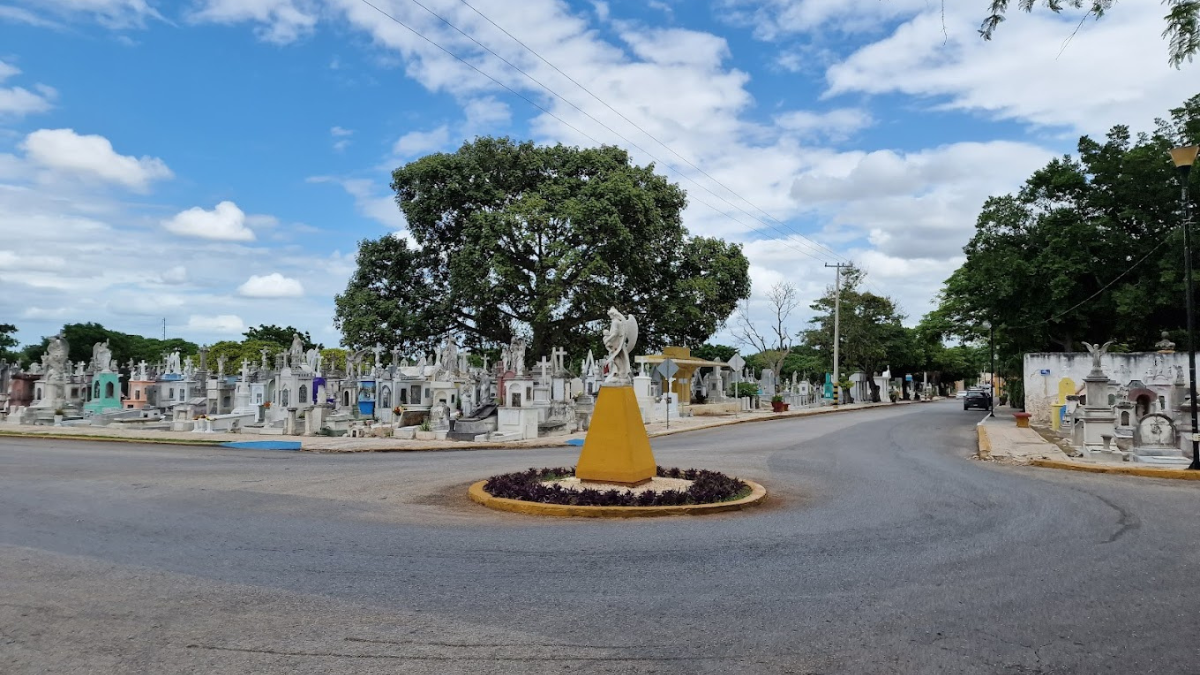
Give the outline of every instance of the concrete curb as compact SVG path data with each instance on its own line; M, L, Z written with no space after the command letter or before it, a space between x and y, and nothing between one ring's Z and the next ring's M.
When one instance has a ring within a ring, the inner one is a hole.
M470 498L477 503L492 509L529 515L562 517L631 518L682 515L705 515L739 510L760 504L767 496L766 488L755 482L742 479L752 490L750 495L740 500L715 504L647 507L594 507L547 504L493 497L483 489L487 481L480 481L470 486L468 493Z
M1046 468L1093 473L1126 475L1150 478L1157 478L1195 481L1200 479L1200 471L1192 471L1180 469L1152 468L1096 465L1045 459L1032 459L1030 465Z
M142 438L80 434L42 433L0 431L0 438L13 438L87 441L121 443L172 445L191 447L218 447L226 441L201 439L191 440L167 438L162 439Z
M673 430L663 430L647 434L650 438L654 438L682 433L708 430L719 427L744 424L803 418L832 414L841 414L892 406L907 405L918 403L912 401L899 401L894 403L890 402L884 402L861 405L852 408L830 407L808 410L789 411L788 413L780 413L767 417L748 417L744 419L727 420L709 425ZM921 401L920 403L929 403L933 401Z
M552 448L575 447L564 440L547 439L543 443L521 442L493 442L487 443L461 442L451 446L420 447L370 446L340 449L336 448L302 447L301 452L323 453L330 454L429 452L503 449L516 450L525 449L534 450ZM705 431L726 426L802 418L821 415L849 413L864 410L917 403L910 401L901 401L894 403L878 403L849 408L824 408L740 419L721 420L712 424L687 428L664 430L648 433L649 438L655 438L683 433ZM189 446L217 446L229 440L176 439L167 437L162 439L81 434L61 434L0 430L0 437L135 443ZM247 436L248 440L259 438ZM302 439L306 437L288 437Z

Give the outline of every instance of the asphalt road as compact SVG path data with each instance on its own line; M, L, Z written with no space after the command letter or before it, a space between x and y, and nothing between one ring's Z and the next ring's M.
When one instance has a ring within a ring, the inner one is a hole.
M970 460L978 412L964 413L954 401L738 426L654 440L659 464L714 468L759 481L772 493L768 505L741 514L634 521L546 519L490 511L466 501L467 484L500 471L574 463L575 451L559 449L391 454L333 455L0 439L0 672L107 673L558 673L1200 673L1199 484L995 466Z

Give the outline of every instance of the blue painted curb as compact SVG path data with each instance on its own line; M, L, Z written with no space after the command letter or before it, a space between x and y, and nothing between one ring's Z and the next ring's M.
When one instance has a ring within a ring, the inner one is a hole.
M243 441L239 442L221 443L221 447L240 449L271 450L297 451L301 450L301 443L296 441Z
M584 439L571 439L566 441L566 445L579 447L584 444Z

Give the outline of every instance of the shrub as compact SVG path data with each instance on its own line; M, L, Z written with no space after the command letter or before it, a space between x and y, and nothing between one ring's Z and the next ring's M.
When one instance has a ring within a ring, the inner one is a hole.
M687 490L669 490L636 494L630 490L567 489L547 482L575 475L573 467L542 468L531 468L523 472L499 475L489 479L484 486L485 491L495 497L550 504L588 506L673 506L717 503L743 497L751 491L747 484L734 477L707 470L656 467L659 477L680 478L693 481Z

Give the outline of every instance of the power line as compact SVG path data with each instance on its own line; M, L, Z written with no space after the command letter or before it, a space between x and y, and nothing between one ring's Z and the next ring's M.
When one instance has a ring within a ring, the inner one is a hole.
M666 144L594 93L584 85L559 68L475 7L465 0L459 1L490 24L590 96L622 119L666 150L734 196L781 225L788 227L763 209L747 199ZM795 234L825 250L835 257L850 262L850 260L827 246L796 232Z
M810 258L823 262L820 251L810 244L809 248L815 250L818 255L797 248L788 240L793 234L780 229L757 217L701 184L670 163L658 159L654 155L567 99L462 30L417 0L409 0L428 13L441 21L554 96L654 160L672 170L684 179L737 210L771 228L783 235L782 244ZM602 143L560 117L482 70L367 0L360 0L366 5L477 72L598 145ZM735 222L763 235L771 236L762 230L731 217ZM808 238L799 235L803 240Z

